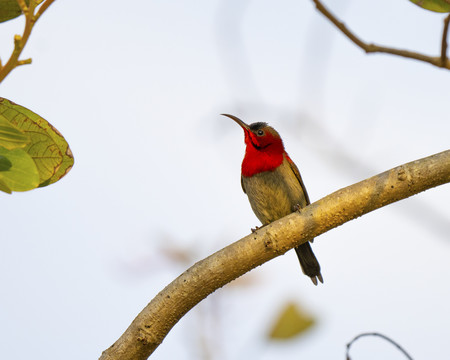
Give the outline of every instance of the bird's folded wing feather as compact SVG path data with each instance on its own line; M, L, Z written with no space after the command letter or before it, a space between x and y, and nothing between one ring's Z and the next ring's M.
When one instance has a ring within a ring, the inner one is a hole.
M297 167L293 161L290 158L286 152L285 154L286 158L291 168L299 182L301 186L306 200L306 204L308 205L310 204L310 200L304 184L299 171Z
M243 181L243 177L241 174L241 186L243 190L244 193L246 193L246 192Z

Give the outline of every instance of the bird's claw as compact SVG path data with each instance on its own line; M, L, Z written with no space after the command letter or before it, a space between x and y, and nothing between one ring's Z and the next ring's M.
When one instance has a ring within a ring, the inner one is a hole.
M255 226L255 228L251 228L252 233L254 233L259 229L262 227Z

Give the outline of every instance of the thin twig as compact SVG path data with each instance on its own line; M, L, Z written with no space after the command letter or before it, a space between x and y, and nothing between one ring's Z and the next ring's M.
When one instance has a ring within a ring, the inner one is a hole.
M28 7L25 2L25 0L17 0L17 2L21 9L24 14L27 12L28 8Z
M25 13L26 17L30 19L29 20L32 22L33 26L35 22L35 18L34 16L35 10L37 6L37 4L36 0L30 0L29 2L28 13Z
M30 0L28 7L24 0L17 0L20 7L25 18L25 27L22 35L14 35L14 49L7 63L2 67L0 63L0 82L2 82L7 75L16 67L27 64L31 64L31 59L19 60L19 58L28 40L34 25L38 19L51 4L55 0L47 0L40 6L35 14L37 4L36 0Z
M22 60L18 60L16 66L27 65L32 63L32 59L30 58Z
M36 22L39 18L47 9L54 1L55 0L47 0L40 6L35 16L35 20Z
M442 37L441 54L441 63L443 67L444 67L447 61L447 38L449 25L450 19L450 13L444 20L444 25Z
M377 336L389 342L393 345L400 351L403 353L408 360L413 360L411 356L397 343L393 340L386 336L382 334L374 332L375 333L364 333L360 334L354 338L351 342L347 344L346 358L347 360L351 360L349 354L350 348L354 342L358 340L359 338L367 336Z
M320 0L313 0L318 10L327 18L345 35L355 44L367 53L386 53L394 55L417 60L429 63L435 66L450 69L450 62L445 56L445 61L442 61L442 56L436 57L430 56L412 51L381 46L374 44L369 44L363 41L351 31L347 27L345 24L338 19L324 6Z

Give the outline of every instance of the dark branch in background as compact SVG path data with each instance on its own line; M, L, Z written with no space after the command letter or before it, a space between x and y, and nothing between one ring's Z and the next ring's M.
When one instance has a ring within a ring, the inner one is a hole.
M442 38L441 51L441 66L443 66L446 64L447 60L447 38L449 25L450 19L450 13L444 20L444 25Z
M342 224L379 208L439 185L450 182L450 149L441 153L408 163L337 191L302 209L301 213L295 212L268 225L198 262L182 274L158 294L139 314L121 337L108 349L103 352L100 360L145 360L157 348L174 325L192 308L214 291L254 268L321 234Z
M374 44L369 44L363 41L347 28L345 24L339 20L318 0L313 0L318 10L327 18L345 35L355 44L367 53L385 53L426 62L438 67L450 69L450 62L447 58L446 54L447 42L446 38L447 38L448 27L450 19L450 15L445 19L444 24L443 36L441 48L441 55L436 57L426 55L411 51L381 46Z
M379 337L387 341L396 347L399 351L403 353L408 360L413 360L411 356L397 343L388 337L382 334L378 333L362 333L355 337L351 342L347 344L346 358L347 360L351 360L349 353L351 347L353 343L359 339L359 338L369 336Z

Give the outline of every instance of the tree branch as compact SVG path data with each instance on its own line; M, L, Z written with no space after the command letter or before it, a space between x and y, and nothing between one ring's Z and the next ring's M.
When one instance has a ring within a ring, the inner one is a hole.
M30 0L29 6L27 6L24 0L17 0L18 3L22 10L25 20L25 27L22 36L18 35L15 35L14 40L14 49L7 63L3 66L0 65L0 84L8 74L15 68L20 65L31 64L31 59L19 60L19 58L28 40L32 30L37 20L53 2L55 0L47 0L40 6L35 14L37 4L36 0Z
M35 21L37 21L39 18L48 8L54 1L55 0L47 0L41 5L36 13L35 17Z
M441 46L441 66L445 66L444 65L447 61L447 38L449 25L450 19L450 13L444 20L444 25L442 37Z
M375 333L364 333L360 334L353 339L352 339L350 343L347 344L346 358L347 360L351 360L349 355L350 349L354 342L358 340L363 337L371 336L375 337L379 337L390 343L394 346L409 360L413 360L411 356L406 352L406 350L402 348L399 344L390 338L380 333L379 333L373 332Z
M214 291L254 268L329 230L374 210L439 185L450 182L450 149L441 153L400 166L335 192L314 203L298 212L293 213L268 225L198 262L182 274L158 294L139 314L120 338L108 349L103 352L99 360L145 360L159 346L172 327L193 307Z
M327 18L345 35L355 44L367 53L385 53L429 63L435 66L450 69L450 62L445 55L447 44L446 37L447 37L449 17L445 18L444 25L443 36L441 48L441 55L435 57L411 51L381 46L374 44L369 44L363 41L351 31L347 27L344 23L339 20L324 6L320 0L312 0L315 4L317 9Z

